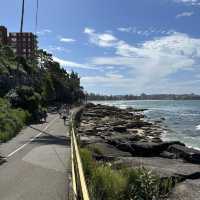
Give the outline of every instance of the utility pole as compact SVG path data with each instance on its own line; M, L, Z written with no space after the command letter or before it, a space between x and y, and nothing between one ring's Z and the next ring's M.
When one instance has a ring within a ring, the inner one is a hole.
M22 0L22 11L21 20L20 33L24 32L23 31L24 17L24 10L25 0Z
M22 47L22 41L23 43L22 38L23 29L24 19L24 14L25 4L25 0L22 0L22 6L21 21L20 27L19 42L20 47L19 50L18 55L19 59L18 57L17 68L17 75L16 75L17 77L16 86L20 86L20 76L19 78L20 74L20 70L19 72L20 64L20 58L22 54L21 55Z

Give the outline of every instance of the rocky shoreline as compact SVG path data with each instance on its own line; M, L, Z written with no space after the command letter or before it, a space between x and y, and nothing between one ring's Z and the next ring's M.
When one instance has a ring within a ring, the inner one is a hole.
M164 130L160 124L163 120L152 122L146 121L142 109L139 110L130 108L126 109L121 109L114 107L102 105L87 104L82 111L80 118L80 125L78 129L78 134L81 146L86 147L92 150L94 158L98 160L102 160L106 162L112 162L113 167L126 166L132 168L137 168L143 166L151 170L161 177L164 178L169 177L178 179L180 184L177 184L169 198L171 200L179 199L186 200L195 200L200 199L200 151L186 147L185 144L178 141L170 142L166 142L162 141L161 137Z

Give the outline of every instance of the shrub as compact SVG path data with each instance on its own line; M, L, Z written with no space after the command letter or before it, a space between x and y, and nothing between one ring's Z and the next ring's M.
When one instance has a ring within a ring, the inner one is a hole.
M134 169L128 170L127 168L126 174L125 174L127 178L127 186L125 194L126 194L126 199L138 199L146 200L159 199L159 192L160 178L152 173L151 171L144 168L140 168L138 169Z
M21 109L12 109L10 105L7 100L1 99L0 100L0 141L4 142L8 141L11 138L15 136L18 132L25 124L28 120L30 116L30 115L28 112Z
M126 180L125 178L120 172L113 170L108 166L100 166L96 168L95 168L93 173L90 185L90 191L91 195L94 199L105 200L120 200L124 199L124 192L126 185Z
M177 181L170 178L162 179L149 170L142 167L142 168L135 169L121 168L120 170L112 169L112 167L108 165L103 165L94 161L92 158L92 153L87 149L81 149L81 155L83 166L84 171L87 182L90 195L92 200L158 200L162 199L167 196L167 195L172 189Z
M80 152L82 160L83 169L85 174L86 180L90 180L92 178L92 174L95 167L95 163L92 158L92 155L90 151L86 149L81 149Z

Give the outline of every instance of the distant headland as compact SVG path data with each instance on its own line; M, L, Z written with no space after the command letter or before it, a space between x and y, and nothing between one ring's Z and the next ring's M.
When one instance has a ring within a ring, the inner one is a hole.
M140 95L102 95L91 93L87 95L87 99L91 101L96 101L113 100L149 100L200 100L200 95L194 94L193 93L189 94L147 94L143 93Z

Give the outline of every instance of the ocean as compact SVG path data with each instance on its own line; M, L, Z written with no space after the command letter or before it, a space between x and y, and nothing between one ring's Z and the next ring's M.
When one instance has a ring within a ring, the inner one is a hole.
M121 108L133 107L134 108L144 108L149 110L144 112L147 117L147 120L151 121L160 120L161 118L165 118L161 124L165 129L167 131L163 131L162 138L165 141L180 141L184 143L189 147L195 148L200 150L200 101L196 100L183 100L185 101L177 100L138 100L136 101L94 101L93 103L98 104L96 103L107 105L115 106Z

